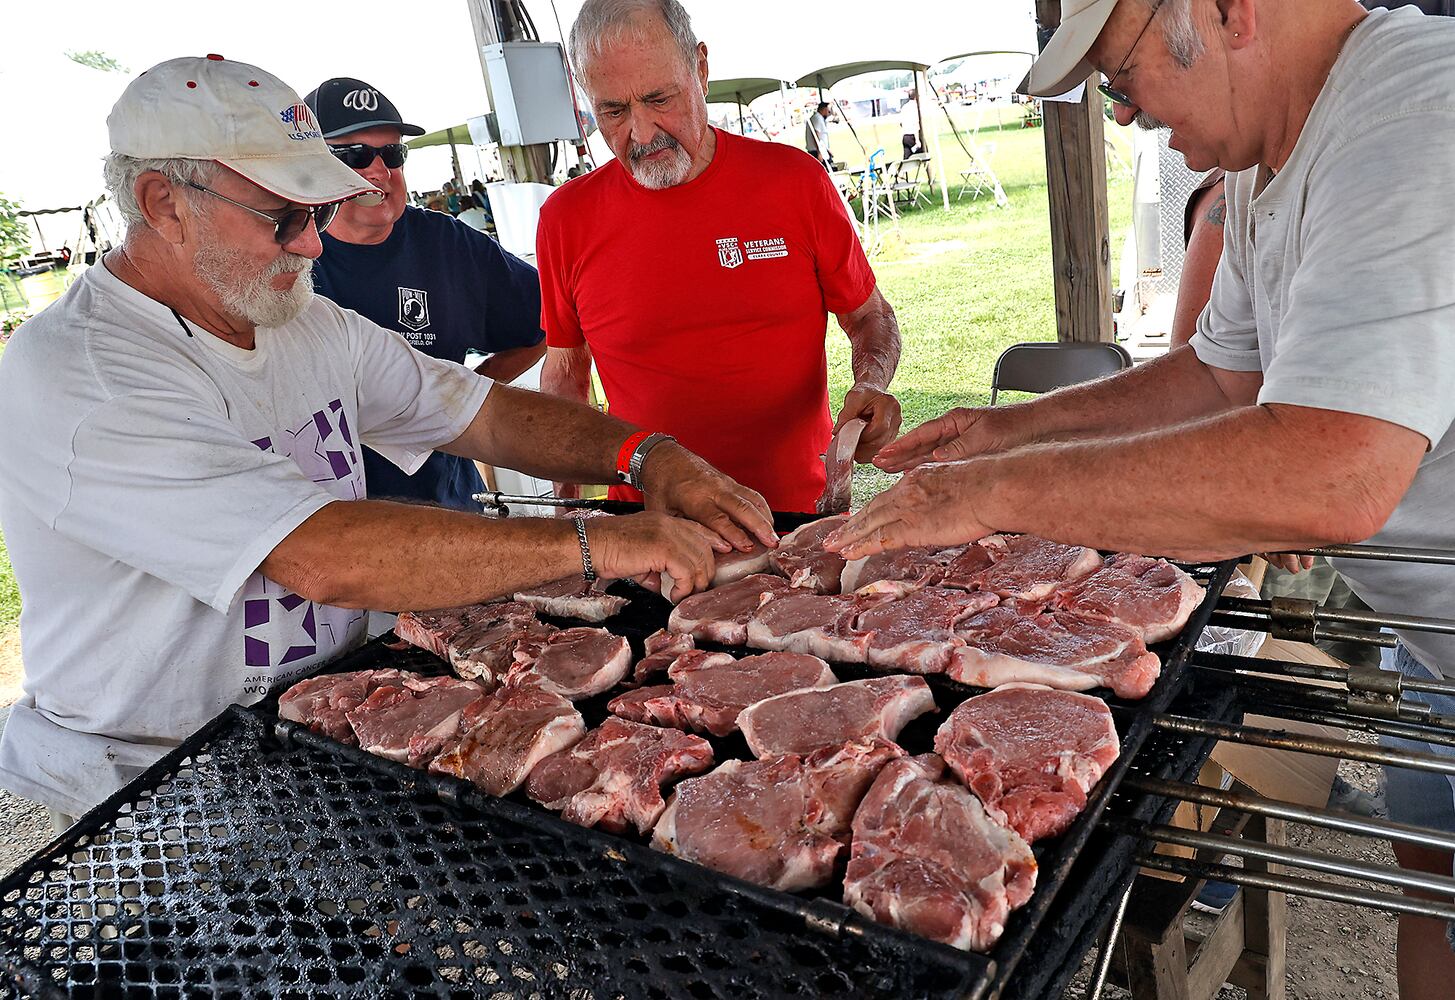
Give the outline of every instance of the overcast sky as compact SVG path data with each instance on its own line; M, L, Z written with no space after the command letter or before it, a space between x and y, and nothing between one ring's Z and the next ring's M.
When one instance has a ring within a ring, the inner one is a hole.
M466 0L409 0L387 3L364 0L252 0L242 3L161 4L134 0L52 0L43 3L6 3L6 51L0 70L6 156L0 157L0 193L33 209L79 203L100 193L99 161L106 151L105 115L125 84L140 71L169 57L215 53L255 64L284 79L303 95L329 76L359 76L388 94L407 120L433 131L487 111L486 96ZM873 58L911 59L931 63L971 50L1033 47L1032 0L894 0L685 0L700 38L708 44L713 77L797 75L831 63ZM581 0L524 0L544 39L557 40L556 15L567 31ZM426 150L415 153L408 168L415 187L434 187L449 171L447 151ZM80 67L65 58L65 51L102 50L130 69L127 74L108 74Z

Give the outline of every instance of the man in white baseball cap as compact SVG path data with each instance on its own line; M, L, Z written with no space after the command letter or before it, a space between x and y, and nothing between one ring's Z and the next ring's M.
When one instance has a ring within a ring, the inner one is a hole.
M0 520L22 596L24 688L0 740L0 785L50 806L58 826L95 805L232 702L253 703L364 640L366 610L429 609L477 602L576 574L614 578L669 570L681 595L707 585L717 550L776 543L765 503L684 449L582 405L494 384L464 367L414 352L403 338L313 293L309 272L334 206L373 187L330 153L311 112L292 89L254 66L212 56L169 60L129 85L111 115L106 179L127 226L124 243L77 279L62 298L14 333L0 368ZM649 513L585 521L525 518L496 521L457 511L367 500L361 444L412 472L436 449L553 479L615 476L622 452L648 495Z
M1228 169L1223 255L1191 343L1116 376L1007 407L953 410L882 450L874 461L887 472L909 470L826 543L852 559L894 546L965 543L992 531L1029 531L1069 543L1201 559L1369 540L1379 545L1455 550L1455 392L1455 233L1450 210L1455 173L1455 22L1410 8L1365 10L1352 0L1063 0L1064 17L1025 83L1032 95L1062 94L1098 71L1119 122L1170 128L1170 143L1197 169ZM1449 619L1455 571L1448 567L1369 560L1333 560L1354 593L1376 611ZM1450 997L1455 964L1443 921L1410 915L1400 917L1399 975L1401 1000ZM1443 774L1387 768L1390 818L1455 834L1453 781ZM1403 628L1390 667L1417 678L1455 680L1455 637ZM1450 876L1452 853L1432 846L1392 845L1403 867ZM1454 757L1448 746L1423 742L1403 748ZM1455 712L1455 699L1431 695L1435 713Z

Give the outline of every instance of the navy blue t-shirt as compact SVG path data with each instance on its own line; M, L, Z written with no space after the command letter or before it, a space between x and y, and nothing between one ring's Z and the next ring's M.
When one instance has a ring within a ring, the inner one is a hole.
M318 293L388 329L399 331L415 348L436 358L463 363L468 349L489 353L539 344L544 335L540 327L541 297L536 269L503 250L495 240L442 213L409 206L384 242L372 245L349 244L323 233L323 254L314 264L313 277ZM391 463L366 447L365 464L369 497L421 499L455 509L479 511L471 496L485 487L472 461L435 451L415 474L409 477Z

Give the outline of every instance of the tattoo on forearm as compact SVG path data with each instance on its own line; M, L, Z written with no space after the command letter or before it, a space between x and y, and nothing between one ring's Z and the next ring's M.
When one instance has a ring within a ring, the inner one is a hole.
M1208 212L1206 217L1207 221L1219 226L1225 225L1226 211L1226 195L1220 193Z

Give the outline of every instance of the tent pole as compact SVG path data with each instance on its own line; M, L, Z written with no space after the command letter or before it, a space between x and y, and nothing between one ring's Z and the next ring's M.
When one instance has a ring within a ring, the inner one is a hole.
M948 181L944 164L942 146L937 129L932 133L925 128L925 107L921 97L921 77L928 84L927 72L916 71L915 76L917 105L921 126L921 135L926 143L926 150L932 152L941 190L943 207L947 212L950 207L948 192Z

